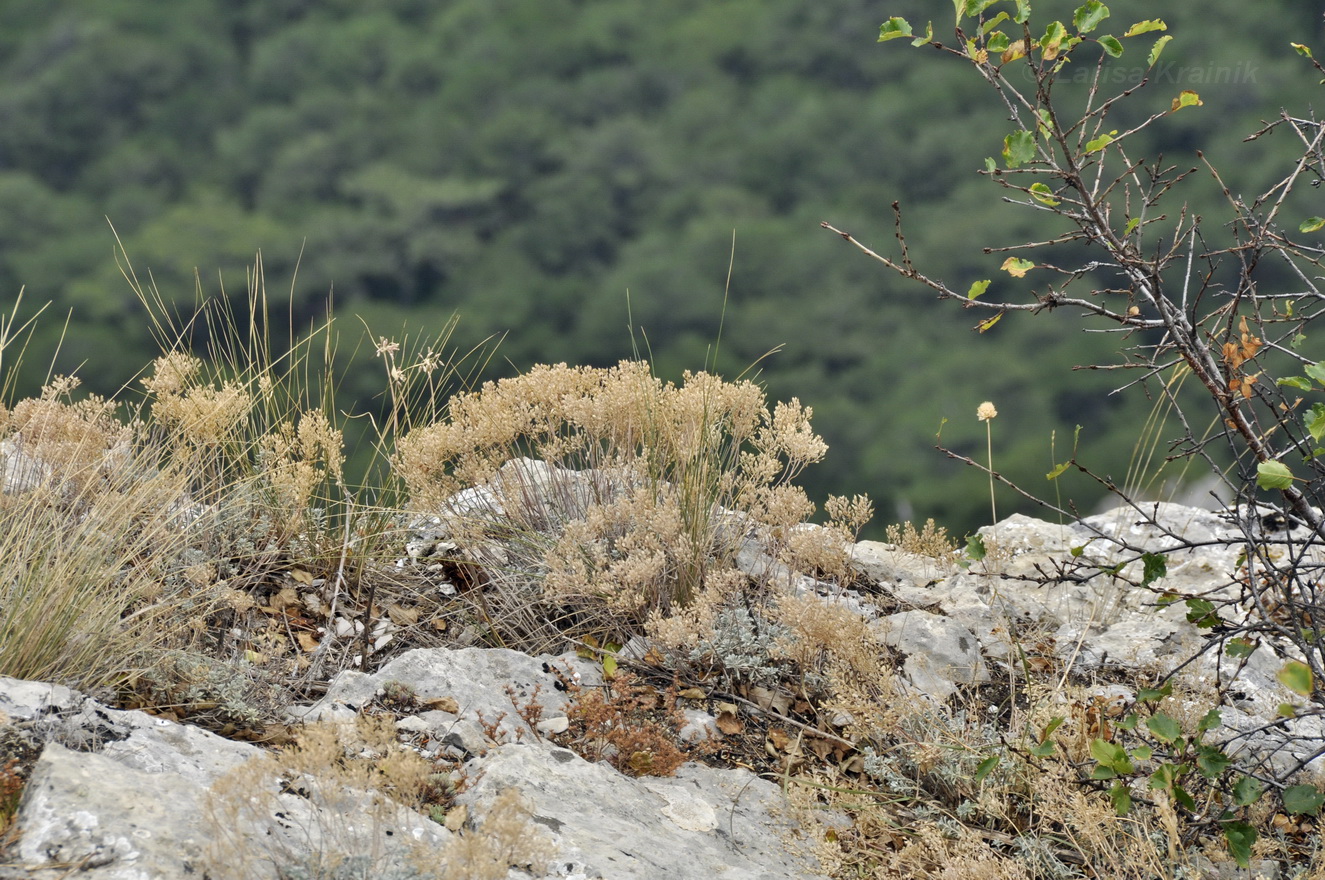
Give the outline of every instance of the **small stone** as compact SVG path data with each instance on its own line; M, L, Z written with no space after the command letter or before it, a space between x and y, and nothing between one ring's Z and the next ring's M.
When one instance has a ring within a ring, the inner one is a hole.
M430 728L429 722L417 716L406 716L398 719L395 723L395 728L402 733L418 734L427 732Z
M536 723L536 730L542 735L547 736L554 735L566 732L569 728L569 719L564 715L545 719Z

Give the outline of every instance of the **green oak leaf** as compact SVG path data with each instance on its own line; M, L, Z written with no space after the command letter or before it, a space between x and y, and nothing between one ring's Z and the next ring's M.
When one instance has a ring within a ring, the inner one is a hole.
M1304 784L1290 787L1285 789L1282 796L1285 810L1291 814L1298 815L1304 814L1317 815L1321 807L1325 802L1325 796L1315 786Z
M1116 129L1092 139L1086 143L1086 152L1089 153L1102 150L1114 141L1114 136L1118 133Z
M1231 821L1222 823L1222 832L1228 846L1230 854L1238 866L1245 869L1249 868L1252 847L1258 836L1257 830L1244 822Z
M1073 18L1073 25L1079 33L1087 33L1095 29L1099 23L1109 16L1110 12L1107 6L1097 0L1089 0L1084 4L1075 10Z
M878 42L883 42L899 38L913 37L911 25L903 18L894 16L886 21L881 25Z
M1014 168L1035 158L1035 142L1034 135L1029 131L1021 130L1005 136L1004 147L1002 154L1008 168Z
M1257 483L1260 488L1265 490L1272 489L1286 489L1291 487L1293 480L1291 472L1288 467L1281 462L1275 461L1265 461L1259 463L1257 467Z

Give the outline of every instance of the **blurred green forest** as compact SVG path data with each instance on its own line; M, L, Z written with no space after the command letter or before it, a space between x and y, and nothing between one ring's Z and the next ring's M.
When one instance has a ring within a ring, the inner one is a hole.
M192 0L188 4L148 0L0 4L0 302L55 303L24 361L25 394L39 386L60 336L59 372L78 371L92 391L113 392L156 354L149 323L115 262L116 233L138 272L187 313L198 294L243 298L247 273L260 249L274 312L299 330L323 318L332 299L349 377L341 391L364 408L383 384L363 335L429 334L458 312L460 348L503 335L485 378L508 375L541 361L607 365L632 352L629 315L664 377L705 366L723 320L718 370L733 377L775 345L783 348L760 366L771 397L807 402L832 450L804 479L813 497L864 492L876 499L879 523L931 516L960 534L989 517L985 478L934 451L936 430L958 451L984 453L977 404L995 402L994 445L998 469L1038 490L1050 465L1051 432L1062 461L1080 424L1082 460L1121 480L1150 404L1138 392L1111 396L1118 374L1072 371L1073 365L1116 360L1117 337L1085 333L1073 315L1011 316L983 335L972 330L978 319L892 277L818 225L825 220L883 251L894 245L891 202L902 202L914 262L959 289L979 278L995 278L990 295L1031 296L1031 282L996 271L1004 256L980 251L1056 233L1036 213L1004 204L998 186L976 173L1009 131L1005 110L969 66L928 49L875 42L880 22L892 14L933 21L941 38L952 13L950 0L442 0ZM1153 152L1186 165L1204 148L1237 193L1262 187L1295 154L1287 139L1240 142L1283 107L1304 113L1318 93L1317 78L1288 42L1321 43L1320 9L1298 0L1117 1L1110 4L1119 32L1136 19L1164 17L1175 39L1165 51L1168 73L1121 110L1123 122L1166 107L1180 88L1198 89L1205 106L1165 119L1153 129ZM1218 189L1199 175L1176 195L1219 226ZM1222 83L1176 82L1181 73L1230 67ZM1074 3L1036 3L1037 19L1070 18ZM1099 501L1092 485L1062 486L1086 508ZM725 317L722 308L734 237L734 260ZM1012 493L1000 497L1000 515L1017 509Z

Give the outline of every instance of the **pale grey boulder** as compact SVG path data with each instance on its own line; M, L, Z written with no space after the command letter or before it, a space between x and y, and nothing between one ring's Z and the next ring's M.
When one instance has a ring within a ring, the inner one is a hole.
M1212 632L1188 621L1185 602L1159 603L1163 592L1231 599L1246 534L1227 514L1157 502L1139 508L1123 507L1075 523L1055 524L1016 515L980 530L988 553L983 559L943 570L933 559L911 555L891 545L862 541L854 550L858 569L902 603L933 614L946 625L905 611L912 638L910 649L895 637L896 646L907 655L901 678L937 698L967 683L968 670L979 669L962 646L962 630L973 635L987 668L1015 669L1028 644L1060 662L1059 676L1125 668L1155 681L1186 663L1182 675L1195 685L1232 682L1222 709L1223 724L1213 736L1241 758L1280 775L1310 761L1325 736L1325 721L1310 714L1286 721L1276 715L1280 704L1302 702L1277 681L1276 675L1293 651L1261 643L1251 657L1239 662L1212 649ZM1146 588L1137 587L1143 576L1143 552L1163 556L1166 572ZM1257 613L1254 607L1221 606L1226 621L1236 626ZM1266 530L1267 540L1304 539L1304 530ZM1258 510L1245 513L1251 532L1264 527ZM1119 577L1104 571L1123 564Z
M14 855L28 869L50 866L52 875L71 867L102 880L150 880L201 875L209 834L201 818L204 787L181 774L140 770L101 754L72 752L55 742L47 745L25 789L18 822L20 837Z
M477 754L484 750L481 732L485 726L495 726L497 737L486 744L536 738L536 734L520 713L535 702L540 707L543 720L565 715L569 681L591 687L601 683L601 666L573 655L533 657L506 649L458 648L431 648L408 651L370 675L353 671L342 672L334 679L323 698L311 706L290 709L291 716L303 722L352 719L362 708L381 696L389 683L403 684L422 703L444 699L454 700L457 712L423 716L434 730L455 738L468 754Z
M244 860L230 876L259 880L278 877L277 864L284 869L306 864L327 852L401 848L397 863L404 864L404 847L415 841L441 845L449 832L405 809L369 810L370 794L346 790L326 803L290 791L302 788L289 780L255 779L252 784L270 792L275 809L220 830L212 820L213 787L220 779L263 753L257 746L227 740L203 730L134 711L113 710L67 688L0 677L0 728L17 730L41 743L41 751L24 790L17 817L18 842L9 855L33 878L67 877L71 868L93 880L170 880L201 877L210 865L212 877L232 858ZM362 815L373 814L374 824L363 828ZM378 862L390 865L390 855L381 855Z
M927 696L941 703L956 692L958 685L971 685L989 682L990 675L981 651L980 642L972 632L954 619L923 611L904 611L884 617L875 624L881 642L905 655L901 670L903 682L913 691Z
M205 792L217 777L259 753L257 747L227 740L208 732L137 712L114 710L62 686L0 678L0 710L9 724L42 741L44 747L25 788L17 819L19 839L13 855L36 876L65 876L70 865L77 865L88 876L110 880L144 880L200 876L201 860L209 836L201 814Z
M461 797L461 802L481 808L506 789L518 790L532 810L533 820L550 831L557 854L547 877L574 877L588 880L815 880L820 877L812 859L795 851L795 825L786 814L786 802L778 786L744 771L715 769L696 764L684 764L673 777L626 777L605 763L590 763L574 753L542 742L500 745L466 767L477 780Z

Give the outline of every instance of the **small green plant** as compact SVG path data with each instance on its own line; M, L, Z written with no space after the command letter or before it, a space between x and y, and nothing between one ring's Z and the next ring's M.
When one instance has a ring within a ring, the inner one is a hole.
M1259 831L1247 821L1246 811L1269 792L1263 781L1242 771L1225 749L1207 738L1224 724L1219 709L1211 709L1193 721L1183 722L1159 706L1172 692L1171 682L1160 687L1139 690L1134 708L1117 721L1116 726L1091 739L1089 746L1092 767L1087 779L1109 784L1108 794L1119 816L1130 814L1136 797L1163 796L1178 808L1178 814L1199 827L1213 826L1223 838L1231 856L1243 868L1248 867L1252 848ZM1325 798L1313 785L1294 785L1282 791L1282 806L1288 814L1317 814ZM1031 753L1045 757L1053 752L1052 734L1058 724L1052 724ZM1139 787L1147 794L1134 794Z

